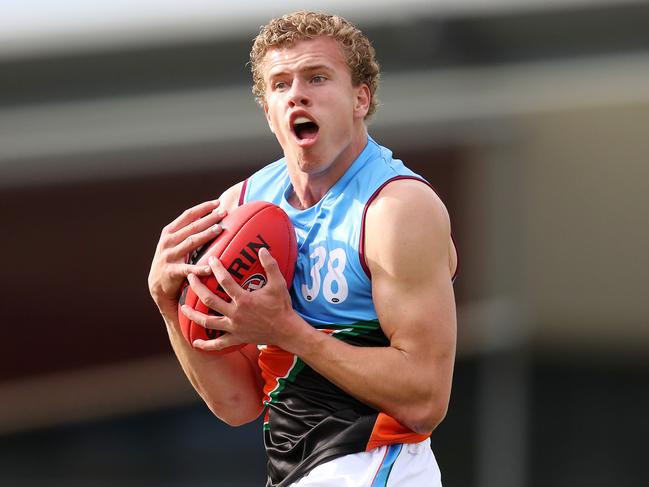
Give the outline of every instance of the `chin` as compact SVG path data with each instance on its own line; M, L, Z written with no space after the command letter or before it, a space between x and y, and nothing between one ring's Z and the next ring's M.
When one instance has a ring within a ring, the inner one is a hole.
M307 174L312 175L316 175L325 172L329 168L330 164L328 164L319 160L306 160L302 159L298 161L298 166L301 171Z
M292 159L300 170L307 173L316 173L320 172L329 165L325 162L326 158L314 150L304 150L300 148L294 151Z

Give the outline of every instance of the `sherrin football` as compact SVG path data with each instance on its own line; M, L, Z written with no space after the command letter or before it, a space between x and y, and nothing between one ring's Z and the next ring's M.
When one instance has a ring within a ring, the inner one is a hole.
M297 253L297 246L294 228L287 214L278 206L268 202L256 201L242 205L230 212L221 222L223 230L217 237L192 253L187 261L192 264L206 265L210 256L218 257L236 282L244 289L251 291L261 288L266 284L266 275L257 255L261 248L267 248L278 263L279 268L289 288L292 282ZM180 311L180 306L187 305L200 312L213 315L219 314L211 310L198 299L186 280L182 286L178 313L182 334L190 344L197 339L205 340L218 338L223 332L205 328L193 322ZM221 298L231 300L219 285L214 274L200 279L206 286ZM205 353L219 354L230 353L245 345L241 344L218 351Z

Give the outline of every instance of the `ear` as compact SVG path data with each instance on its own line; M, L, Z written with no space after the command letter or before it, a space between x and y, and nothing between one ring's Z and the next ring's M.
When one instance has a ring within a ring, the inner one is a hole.
M271 119L269 113L268 106L265 102L262 106L267 122L271 132L274 134L275 133L273 127Z
M354 115L356 118L360 118L364 119L368 112L372 96L370 89L367 84L363 83L354 88L356 93L354 108Z

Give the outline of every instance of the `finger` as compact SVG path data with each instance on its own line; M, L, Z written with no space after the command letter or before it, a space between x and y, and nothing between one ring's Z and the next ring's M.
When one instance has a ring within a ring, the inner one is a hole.
M202 232L211 230L220 232L222 226L218 223L223 219L227 213L223 208L216 208L209 213L194 221L176 232L169 234L169 245L177 245L188 237Z
M222 316L214 316L202 313L186 305L181 306L181 311L185 316L198 325L204 328L209 329L223 331L230 331L230 323L228 319Z
M226 333L218 338L212 340L208 340L196 339L192 344L195 348L204 351L219 351L232 346L237 345L244 343L240 340L236 339L231 333Z
M218 207L220 203L219 199L215 200L207 201L194 206L186 210L168 225L165 229L170 233L174 233L207 214Z
M193 274L188 274L188 280L193 291L204 305L211 309L220 313L225 316L229 316L231 313L233 304L227 302L214 293L204 284L201 281L198 277Z
M214 275L221 286L228 296L234 300L244 291L223 265L220 260L213 256L209 256L208 263Z
M196 234L192 234L186 237L183 241L170 251L170 257L175 259L190 254L215 238L223 231L222 225L218 223L201 232ZM170 242L174 239L172 238L170 238Z
M260 262L266 273L268 279L268 283L277 282L282 282L286 284L286 281L279 268L279 266L276 260L270 253L267 248L261 248L258 254Z
M170 270L171 276L176 278L181 277L185 278L192 274L203 277L208 276L212 273L211 268L205 265L179 264L172 265Z

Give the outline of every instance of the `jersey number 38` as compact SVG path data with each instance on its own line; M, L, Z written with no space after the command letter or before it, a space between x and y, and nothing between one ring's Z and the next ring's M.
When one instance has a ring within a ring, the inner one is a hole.
M308 301L312 301L317 298L321 290L324 297L328 302L335 304L343 303L348 295L348 287L347 282L344 276L344 271L347 261L347 257L344 249L340 248L333 249L327 254L325 247L319 246L314 248L310 256L311 261L310 278L312 285L302 284L301 289L302 296ZM326 269L327 269L323 279L321 276L321 272L326 262Z

